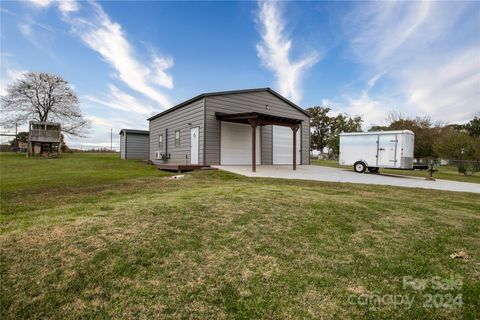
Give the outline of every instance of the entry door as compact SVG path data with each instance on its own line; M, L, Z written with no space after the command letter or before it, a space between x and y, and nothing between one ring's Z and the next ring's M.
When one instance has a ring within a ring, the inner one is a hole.
M273 126L273 164L293 164L293 132L290 127L280 126ZM297 148L296 160L297 164L301 164L301 153L300 128L296 135L296 150Z
M195 128L191 128L191 159L190 163L193 164L199 164L199 127L193 127Z
M397 143L396 135L386 135L379 135L378 142L379 140L378 147L378 162L377 167L396 167L396 156L395 152Z

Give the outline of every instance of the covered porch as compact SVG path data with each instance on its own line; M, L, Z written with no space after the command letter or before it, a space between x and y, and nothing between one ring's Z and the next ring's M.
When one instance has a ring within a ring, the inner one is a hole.
M221 121L242 124L250 125L251 129L251 168L252 172L256 172L257 160L257 127L267 125L289 127L292 132L293 149L292 158L293 158L292 165L292 169L296 171L297 157L297 131L299 130L302 120L291 118L255 112L250 112L246 113L236 113L232 114L220 113L216 113L216 118Z

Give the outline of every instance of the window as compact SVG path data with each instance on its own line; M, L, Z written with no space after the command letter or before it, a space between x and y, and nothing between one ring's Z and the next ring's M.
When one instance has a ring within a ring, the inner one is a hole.
M176 130L175 133L175 146L180 146L180 130Z
M163 134L161 134L159 135L159 139L158 144L159 142L159 148L162 149L163 149L164 145L164 141Z

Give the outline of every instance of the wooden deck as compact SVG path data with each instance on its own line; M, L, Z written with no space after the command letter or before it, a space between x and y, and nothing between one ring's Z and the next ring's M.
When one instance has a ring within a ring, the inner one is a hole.
M204 165L184 164L155 164L156 167L160 170L172 171L181 172L197 170L206 168L210 168L210 165Z

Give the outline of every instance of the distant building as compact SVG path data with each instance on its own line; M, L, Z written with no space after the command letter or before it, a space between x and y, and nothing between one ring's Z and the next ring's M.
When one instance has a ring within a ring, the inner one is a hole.
M149 131L132 129L122 129L119 134L120 136L120 153L121 159L128 159L145 160L149 158Z
M53 153L61 154L61 123L46 122L42 122L30 121L29 126L29 132L28 149L27 156L31 156L43 154L48 153L48 154Z
M18 143L17 152L27 152L28 148L28 142L24 142L20 141Z

